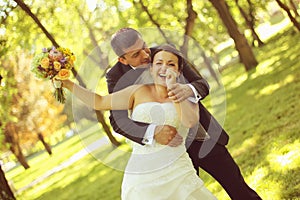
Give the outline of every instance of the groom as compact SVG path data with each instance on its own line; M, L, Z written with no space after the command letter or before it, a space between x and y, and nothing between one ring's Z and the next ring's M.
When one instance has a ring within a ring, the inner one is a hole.
M169 92L170 100L179 101L188 98L192 101L198 102L200 111L200 122L199 129L195 136L187 138L186 144L187 150L195 168L199 173L199 166L214 177L222 186L231 198L235 200L261 199L254 190L251 189L245 182L242 176L239 168L231 156L226 147L229 137L220 125L201 103L199 100L205 98L209 92L209 85L202 77L198 75L185 62L182 73L184 77L188 80L190 84L176 84ZM118 56L118 61L110 70L106 75L109 93L117 91L134 84L143 72L150 62L150 55L151 51L146 45L142 38L141 34L135 30L130 28L122 28L112 36L111 45L114 51ZM157 126L150 124L135 122L128 118L128 111L111 111L110 120L112 126L115 131L129 139L143 145L150 145L155 142L166 145L172 146L176 146L182 142L181 138L174 127L166 125L162 126Z

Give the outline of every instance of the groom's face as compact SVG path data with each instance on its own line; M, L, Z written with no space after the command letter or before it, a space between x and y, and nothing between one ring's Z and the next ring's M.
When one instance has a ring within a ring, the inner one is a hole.
M150 50L147 46L143 39L139 37L137 41L131 46L130 47L123 50L125 52L119 59L120 62L126 65L130 65L134 67L144 67L148 66L151 60L150 55Z

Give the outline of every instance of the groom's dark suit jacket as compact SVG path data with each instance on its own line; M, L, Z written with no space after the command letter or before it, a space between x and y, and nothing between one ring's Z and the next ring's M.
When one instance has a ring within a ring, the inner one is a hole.
M128 111L122 110L116 111L111 111L110 116L110 122L115 132L120 134L131 140L141 144L145 134L147 128L149 124L137 122L132 121L128 116ZM106 75L109 93L115 92L122 89L134 84L137 79L142 73L145 69L138 68L134 70L129 65L125 65L119 62L118 62L108 71ZM200 123L206 131L212 140L222 145L226 145L228 142L228 136L221 126L216 120L202 104L199 100ZM193 69L186 63L184 63L182 74L188 82L192 84L201 96L203 98L207 96L209 92L209 86L206 80L193 71Z

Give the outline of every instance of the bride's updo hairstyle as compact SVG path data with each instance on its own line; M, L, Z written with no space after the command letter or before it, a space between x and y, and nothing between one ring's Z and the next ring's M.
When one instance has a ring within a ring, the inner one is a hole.
M178 71L181 72L183 67L183 57L182 53L173 46L169 44L164 44L162 45L157 47L151 54L151 62L153 62L154 58L155 55L159 52L164 51L169 52L175 55L178 59Z

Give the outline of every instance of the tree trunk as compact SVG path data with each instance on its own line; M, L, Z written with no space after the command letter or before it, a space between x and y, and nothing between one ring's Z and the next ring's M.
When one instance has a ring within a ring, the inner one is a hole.
M183 44L182 43L181 50L182 54L187 58L188 58L188 44L189 40L192 35L195 22L195 20L197 17L197 13L194 11L192 3L192 0L187 0L187 13L188 15L186 19L185 32Z
M148 9L144 4L142 0L139 0L139 2L141 6L143 11L146 12L146 13L148 16L150 20L158 29L158 31L159 31L166 41L166 42L170 44L171 43L172 43L166 35L161 28L160 24L156 21L155 21L153 17L150 13ZM135 4L135 1L134 2Z
M256 67L258 63L250 46L247 41L245 37L238 29L237 25L229 11L228 6L224 0L210 0L210 1L216 9L217 10L220 17L226 27L231 38L234 40L236 49L239 53L240 61L244 64L246 71L248 71Z
M98 121L102 124L102 126L106 133L109 139L113 145L117 147L121 145L121 143L116 140L112 134L112 133L109 126L106 124L105 119L102 112L97 110L95 110L97 117Z
M21 0L15 0L15 1L22 9L23 10L29 15L42 30L50 40L55 47L59 47L59 46L52 36L41 23L39 19L33 14L28 6Z
M205 63L210 73L213 78L217 83L220 87L221 84L217 76L217 75L214 70L211 64L211 61L210 60L206 55L204 51L202 51L201 55L204 59L204 63Z
M41 23L39 19L33 14L28 6L21 0L16 0L16 3L29 15L42 30L55 47L59 47L58 43L55 40L52 36ZM78 74L75 68L72 68L72 71L73 75L77 80L81 86L86 87L86 85ZM105 129L107 135L112 143L116 146L117 146L120 144L113 136L110 131L108 132L106 131L107 129L106 129ZM109 127L108 126L105 122L105 120L101 121L99 121L102 125L104 127ZM103 113L99 114L102 115L102 114ZM98 113L97 116L98 118Z
M260 38L259 37L255 30L255 19L253 15L253 11L252 4L250 1L251 0L247 0L249 7L249 15L247 15L247 14L241 6L239 5L238 0L235 0L236 3L248 27L251 31L252 37L253 37L252 46L255 46L255 41L257 41L258 45L258 46L262 46L264 44Z
M107 54L103 53L100 47L96 38L95 32L93 26L89 23L89 19L85 19L85 18L81 10L77 7L75 7L76 10L81 19L84 23L89 32L89 37L93 46L94 49L96 49L96 53L92 55L91 56L90 52L84 51L84 54L92 61L101 69L106 70L109 66L109 62Z
M14 155L15 155L17 159L24 168L25 169L31 168L30 167L23 153L22 152L21 148L19 144L12 144L10 147L10 149Z
M290 11L290 10L284 3L279 0L276 0L276 1L281 8L287 13L290 20L297 29L299 32L300 30L300 23L298 23L296 19L292 14Z
M201 56L204 60L204 62L208 69L210 73L213 78L217 83L220 87L220 80L219 80L215 71L213 68L211 63L212 63L210 59L211 59L211 58L208 57L207 56L205 52L201 47L198 42L197 44L196 42L196 45L200 51L201 52ZM210 49L210 52L215 55L215 58L212 58L214 61L216 63L219 65L219 60L216 53L215 53L213 49ZM197 74L201 76L201 75L197 69L190 63L190 65L194 70ZM197 41L194 36L190 37L195 41Z
M1 164L0 165L0 184L1 182L0 187L0 199L3 200L14 200L17 198L15 198L13 193L9 185L4 173L2 169Z
M40 141L41 141L49 155L52 155L52 151L50 146L46 141L45 143L44 136L40 133L38 133L38 137Z
M264 44L262 40L260 38L256 32L254 26L255 28L255 21L256 19L254 15L254 9L255 11L253 4L250 0L247 0L247 2L249 6L249 13L250 23L250 27L252 31L253 43L252 45L255 46L255 41L257 41L259 47L263 46Z
M299 17L300 16L297 10L297 6L296 6L294 1L293 0L289 0L291 6L293 11L294 11L295 15L295 16Z
M8 123L7 125L6 123L5 140L6 142L10 144L10 149L14 155L15 155L17 159L24 168L27 169L30 167L27 162L25 157L23 154L20 146L19 143L18 135L13 124L12 123Z

